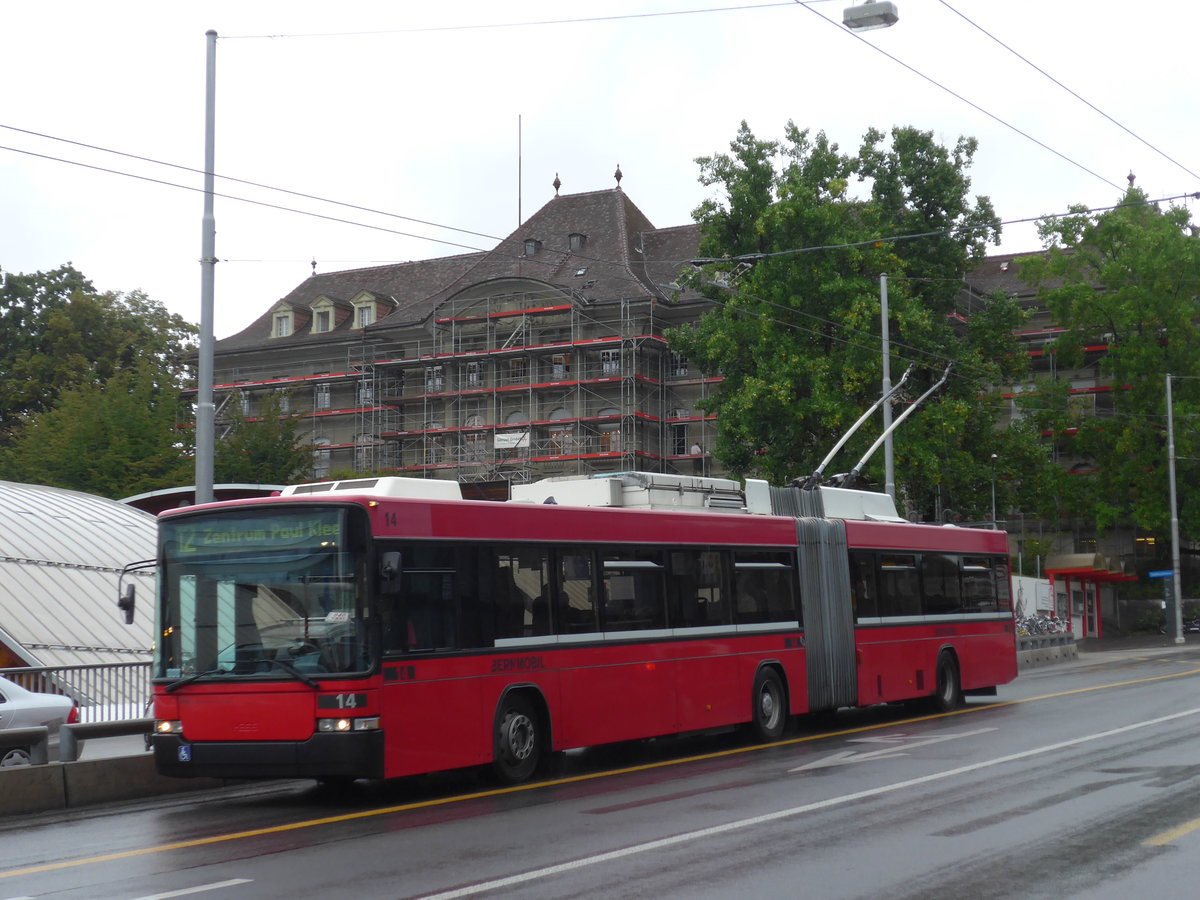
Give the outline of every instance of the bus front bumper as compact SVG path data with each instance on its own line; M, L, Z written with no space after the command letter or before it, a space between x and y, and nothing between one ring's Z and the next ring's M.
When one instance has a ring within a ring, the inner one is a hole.
M346 733L326 734L319 733L304 741L238 741L190 742L176 734L155 734L150 738L157 772L171 777L263 778L383 778L384 735L382 730Z

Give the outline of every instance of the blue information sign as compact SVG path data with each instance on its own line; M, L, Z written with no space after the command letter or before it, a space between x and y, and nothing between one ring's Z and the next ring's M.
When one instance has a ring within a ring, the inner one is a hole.
M1147 573L1149 578L1164 578L1173 577L1174 571L1170 569L1166 570L1153 570Z

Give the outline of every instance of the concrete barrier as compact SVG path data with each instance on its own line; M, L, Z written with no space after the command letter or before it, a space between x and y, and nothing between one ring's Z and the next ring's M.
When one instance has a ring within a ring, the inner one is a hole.
M0 757L14 749L27 750L31 763L35 765L43 765L48 762L49 728L45 726L24 727L0 731Z
M1078 650L1074 633L1061 633L1059 634L1017 636L1017 645L1018 669L1023 670L1078 659Z
M135 735L150 735L155 721L152 717L140 719L82 724L69 724L61 726L59 734L59 759L63 762L73 762L78 761L82 744L86 739Z
M95 804L228 786L237 782L225 779L205 778L179 779L159 775L155 769L152 754L146 753L132 756L121 756L73 762L0 768L0 816L59 810Z

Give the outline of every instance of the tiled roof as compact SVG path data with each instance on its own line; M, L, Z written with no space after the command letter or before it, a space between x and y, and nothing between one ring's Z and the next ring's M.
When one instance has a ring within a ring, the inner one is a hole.
M666 295L662 287L676 281L681 266L696 255L700 234L696 224L657 229L623 191L619 188L554 197L490 251L321 274L308 278L282 299L298 310L308 310L319 296L328 297L343 309L359 292L368 291L393 308L365 330L366 335L386 333L389 329L419 323L460 292L475 285L515 278L532 279L563 289L582 303L601 303ZM278 349L343 341L364 336L348 315L331 331L316 334L304 326L288 337L270 337L275 302L247 329L216 344L217 353L257 349ZM1034 253L989 256L965 278L973 295L985 296L997 290L1026 299L1035 295L1032 288L1018 279L1019 263ZM571 235L583 235L582 246L571 250ZM695 295L671 299L696 300Z
M508 278L527 278L553 285L573 294L582 302L601 302L662 296L659 285L674 282L680 265L696 253L698 225L657 230L631 200L619 189L554 197L491 251L311 276L282 299L297 308L309 308L318 297L347 298L366 290L396 303L396 309L367 328L368 334L415 323L433 314L441 304L472 285ZM285 338L271 338L271 307L244 331L216 343L217 353L265 347L280 349L360 335L349 319L330 332L315 334L305 329ZM571 235L583 235L583 246L571 250ZM536 252L526 253L526 241L538 241Z

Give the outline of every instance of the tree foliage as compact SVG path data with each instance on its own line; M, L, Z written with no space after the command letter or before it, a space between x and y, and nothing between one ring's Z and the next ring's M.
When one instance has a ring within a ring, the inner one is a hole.
M283 484L307 476L311 471L314 447L302 441L299 431L301 419L285 411L287 394L276 392L256 397L258 408L253 415L249 414L242 394L233 395L227 408L225 432L215 444L214 480L220 483Z
M189 483L192 461L179 439L179 389L162 385L162 373L154 363L145 359L131 368L117 373L103 383L84 383L63 391L51 409L25 416L12 445L0 455L0 479L52 485L117 499L139 493Z
M52 271L27 274L0 273L0 478L53 485L117 498L187 482L191 463L180 422L188 416L181 392L189 379L189 357L196 328L141 292L101 294L83 274L68 264Z
M895 434L896 473L912 512L929 517L949 506L961 515L982 517L990 501L990 455L1001 447L994 425L1000 409L987 387L1019 376L1027 362L1012 337L1022 314L1013 302L1001 296L979 300L966 320L957 315L963 275L999 234L1000 224L987 197L970 198L968 171L977 146L973 139L961 138L952 149L937 144L930 133L908 128L867 132L856 155L843 153L821 133L813 136L789 122L782 141L760 141L743 122L729 153L699 158L700 181L718 192L693 213L702 228L700 255L712 259L693 280L718 306L696 324L671 331L672 347L725 380L702 408L717 413L720 429L716 455L732 472L782 481L809 473L881 392L880 274L887 274L893 382L911 362L917 366L896 412L939 378L948 362L956 363L947 385ZM877 425L862 428L830 470L846 471L880 433ZM866 472L882 483L883 458L878 452Z
M0 273L0 373L0 447L15 439L15 427L22 417L50 410L63 392L76 387L101 385L119 373L146 363L157 373L156 382L165 390L184 386L196 328L138 290L127 294L97 292L87 278L69 264L52 271L27 274Z
M1178 207L1160 208L1132 186L1118 206L1096 217L1077 207L1071 214L1040 223L1047 253L1030 259L1021 268L1022 278L1036 285L1056 324L1064 329L1052 345L1058 370L1075 372L1077 384L1093 392L1070 396L1070 385L1052 377L1041 380L1025 404L1032 427L1055 434L1059 452L1077 474L1061 487L1063 512L1090 520L1101 534L1116 525L1140 528L1165 540L1169 532L1169 515L1165 421L1165 375L1178 376L1173 384L1180 485L1192 484L1200 473L1195 461L1200 455L1200 242L1191 227L1188 210ZM1186 534L1200 536L1200 499L1180 490L1180 525ZM1092 394L1097 395L1096 412L1091 411ZM1081 399L1090 401L1086 410L1077 405Z

